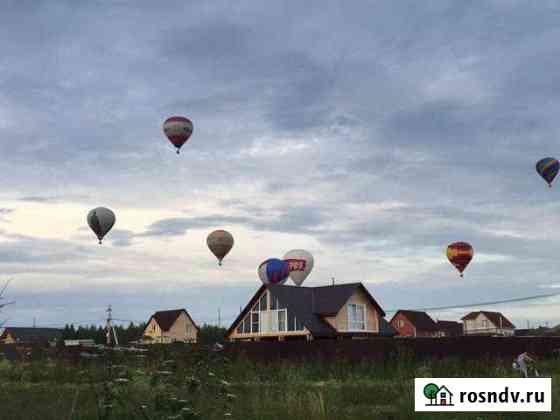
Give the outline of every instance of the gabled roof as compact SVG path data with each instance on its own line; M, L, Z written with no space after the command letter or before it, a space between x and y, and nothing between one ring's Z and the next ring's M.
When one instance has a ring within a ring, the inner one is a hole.
M416 329L424 331L437 331L438 329L437 325L433 320L426 312L409 310L399 310L393 317L391 320L391 324L398 314L403 314L409 322L413 324Z
M494 325L499 328L499 327L515 329L515 327L502 313L498 312L480 311L471 312L463 317L462 320L468 320L475 319L481 314L485 315Z
M308 287L281 285L269 285L268 288L271 294L287 307L289 313L293 313L314 336L335 336L336 330L324 320L322 316L332 316L336 315L352 295L358 290L363 291L368 299L382 317L386 314L368 291L361 283L351 283L338 285L315 287ZM228 336L255 304L266 288L263 284L232 324L227 333ZM386 333L390 334L391 330L387 329Z
M184 312L190 320L197 330L199 330L199 328L193 320L185 309L174 309L176 310L157 311L149 318L148 325L152 319L156 319L155 320L163 332L168 331L172 326L180 315L180 314Z
M32 342L33 341L50 341L60 339L62 336L62 330L55 328L46 328L24 327L5 327L1 337L5 339L8 333L16 339L16 340Z

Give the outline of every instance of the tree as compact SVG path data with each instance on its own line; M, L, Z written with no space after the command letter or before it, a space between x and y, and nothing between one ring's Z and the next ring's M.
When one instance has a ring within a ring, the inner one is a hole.
M436 384L430 383L424 387L423 392L426 398L430 399L430 404L433 404L433 400L435 399L437 394L439 390L439 388Z
M227 331L227 329L225 328L213 325L204 324L199 330L198 335L197 342L201 344L206 345L213 344L217 342L222 344L225 340Z

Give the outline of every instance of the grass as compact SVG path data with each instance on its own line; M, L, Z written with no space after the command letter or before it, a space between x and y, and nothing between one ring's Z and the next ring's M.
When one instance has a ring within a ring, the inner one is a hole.
M398 361L353 363L342 361L326 363L322 361L253 363L243 359L232 361L218 353L195 351L184 349L171 353L166 348L155 357L145 358L116 356L110 360L73 363L63 361L12 363L0 362L0 400L2 404L1 418L7 420L42 420L175 419L312 420L349 420L452 419L463 420L560 419L560 413L415 413L413 406L413 378L418 377L517 377L509 360L484 360L464 362L457 359L417 362L407 359ZM556 360L547 360L538 364L542 374L553 378L553 411L560 403L560 363Z

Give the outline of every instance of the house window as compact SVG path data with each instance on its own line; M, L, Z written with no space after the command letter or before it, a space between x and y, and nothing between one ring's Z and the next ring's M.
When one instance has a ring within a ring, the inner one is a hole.
M258 333L259 331L259 313L257 312L253 312L251 315L252 318L251 323L251 332L254 333Z
M247 334L251 333L251 328L250 315L246 317L243 323L244 325L243 329L243 333Z
M260 311L266 311L268 306L267 303L267 292L266 292L261 296L260 301Z
M237 328L237 332L238 334L242 334L243 332L243 326L244 322L242 320L241 322L238 326Z
M286 324L287 316L287 312L284 308L284 310L280 310L277 312L278 326L278 331L286 331Z
M366 330L365 313L365 305L361 304L348 304L348 329L356 331L357 330Z
M404 327L404 320L400 319L398 320L397 321L397 327L400 328Z

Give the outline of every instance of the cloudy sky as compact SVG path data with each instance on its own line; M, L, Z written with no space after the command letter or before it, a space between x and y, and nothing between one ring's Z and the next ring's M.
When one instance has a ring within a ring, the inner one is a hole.
M538 158L560 155L560 84L559 3L550 1L379 1L349 2L170 1L164 6L148 1L12 1L5 2L0 18L0 279L14 278L5 295L18 302L2 312L11 325L53 325L102 321L107 304L112 304L116 318L143 321L155 310L186 307L197 322L216 322L219 307L226 326L260 284L255 271L261 260L304 247L315 255L315 268L306 285L363 281L385 309L446 306L560 292L559 228L560 191L548 188L534 170ZM503 311L518 325L560 322L560 297L485 308ZM185 115L194 121L194 134L178 156L162 133L162 122L171 115ZM101 247L85 222L88 210L100 205L116 212L117 223ZM231 231L236 245L220 269L206 246L206 234L219 227ZM445 258L446 245L458 240L471 242L476 254L463 280ZM435 317L459 319L468 309L429 313Z

